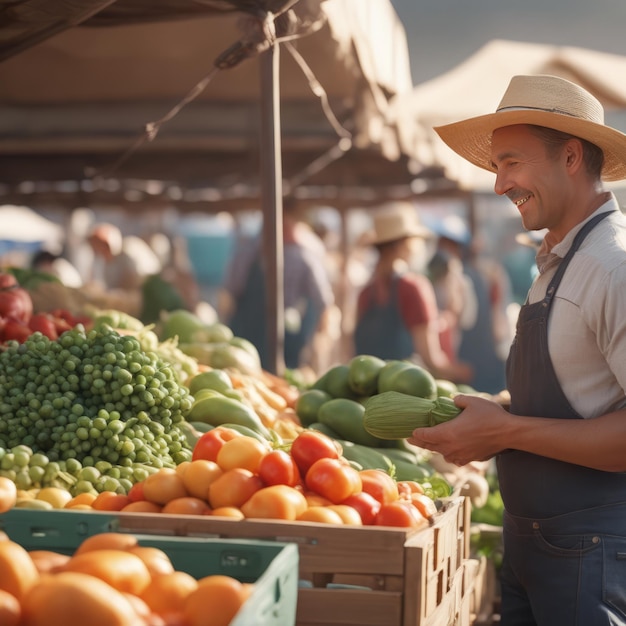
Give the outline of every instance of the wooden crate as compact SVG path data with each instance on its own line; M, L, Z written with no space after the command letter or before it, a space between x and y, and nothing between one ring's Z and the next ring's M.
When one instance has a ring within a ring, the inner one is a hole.
M299 552L299 579L296 626L469 626L470 604L473 570L469 558L470 503L465 497L449 499L430 527L416 531L385 527L340 527L316 523L249 520L237 521L200 516L182 516L135 514L119 514L116 518L117 530L122 531L203 537L263 539L297 544ZM452 617L452 621L437 621L444 615Z

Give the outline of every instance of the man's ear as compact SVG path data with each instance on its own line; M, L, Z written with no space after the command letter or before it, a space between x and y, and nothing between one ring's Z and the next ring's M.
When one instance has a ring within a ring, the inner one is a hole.
M564 150L565 160L567 168L573 173L583 165L583 158L584 154L582 142L576 138L572 138L565 143Z

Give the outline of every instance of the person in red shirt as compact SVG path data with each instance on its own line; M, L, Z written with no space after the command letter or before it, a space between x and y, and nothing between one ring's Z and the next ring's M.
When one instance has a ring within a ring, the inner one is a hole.
M368 354L384 359L411 360L425 367L436 377L458 382L467 382L472 376L471 367L454 359L442 347L441 338L440 317L433 286L426 276L412 271L411 266L419 255L425 256L425 240L434 235L420 223L415 208L408 202L393 202L382 206L374 216L374 230L370 243L377 250L378 258L371 279L359 294L357 306L357 318L354 335L355 354Z

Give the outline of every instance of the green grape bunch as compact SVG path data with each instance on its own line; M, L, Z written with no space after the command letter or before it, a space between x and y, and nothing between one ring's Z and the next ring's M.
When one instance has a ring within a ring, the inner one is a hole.
M125 335L104 324L88 332L80 324L52 341L37 331L22 343L9 341L0 353L0 447L8 449L23 445L46 455L50 461L78 460L82 466L94 466L102 462L135 468L139 463L156 468L173 467L191 459L191 450L183 432L178 428L193 404L188 389L181 383L172 367L155 352L143 350L138 339L131 335Z

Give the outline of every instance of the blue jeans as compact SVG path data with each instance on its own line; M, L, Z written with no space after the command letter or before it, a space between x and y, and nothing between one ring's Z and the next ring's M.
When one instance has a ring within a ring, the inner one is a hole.
M534 519L518 517L505 512L503 525L504 557L501 574L502 611L500 626L626 626L626 502L589 509L543 519Z

